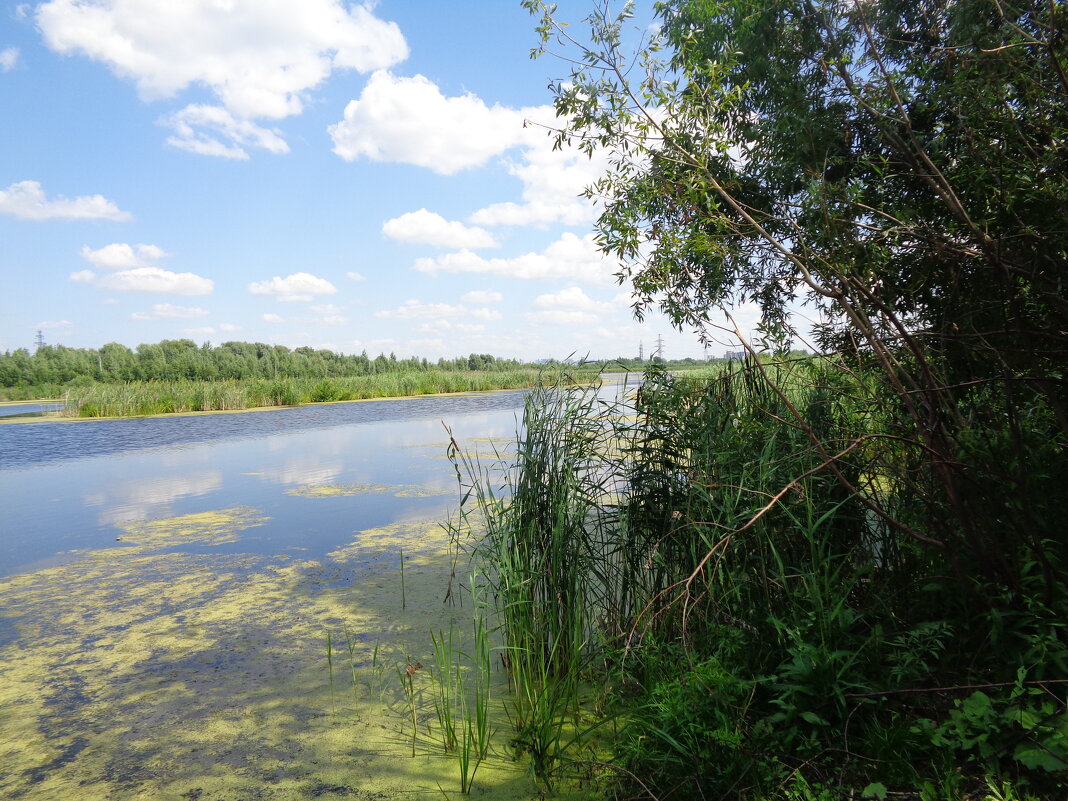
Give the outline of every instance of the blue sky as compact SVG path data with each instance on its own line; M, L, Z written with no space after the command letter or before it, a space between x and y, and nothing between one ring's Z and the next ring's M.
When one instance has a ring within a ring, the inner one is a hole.
M674 331L657 313L635 323L627 290L615 282L616 263L598 254L590 236L596 209L577 195L603 166L576 152L554 152L544 131L523 121L552 122L548 80L566 74L566 65L547 57L531 61L535 21L513 0L384 0L370 7L328 0L53 0L0 6L0 261L5 287L0 300L0 351L31 346L38 329L48 343L93 348L115 340L129 346L178 337L214 342L239 340L433 358L479 352L530 360L578 353L601 359L650 351L659 335L670 358L704 354L696 335ZM563 12L577 22L587 7L577 2Z

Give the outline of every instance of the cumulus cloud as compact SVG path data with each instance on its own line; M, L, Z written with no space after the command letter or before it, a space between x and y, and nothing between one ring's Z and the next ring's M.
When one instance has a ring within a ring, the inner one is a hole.
M157 267L140 267L92 278L89 282L103 289L113 291L126 291L195 296L212 294L214 287L214 281L192 273L176 273ZM72 280L83 280L74 277L77 273L71 276Z
M448 248L468 248L473 249L495 247L499 244L491 234L482 228L469 227L459 222L447 220L440 215L422 208L417 211L407 213L387 221L382 225L382 231L386 236L399 241Z
M18 63L20 56L20 51L18 47L11 46L0 51L0 71L7 72L12 70Z
M263 149L276 154L289 153L289 147L277 129L268 130L249 120L235 118L225 107L194 104L162 119L159 123L173 129L175 133L167 139L167 144L198 154L245 160L250 157L244 147Z
M426 304L414 299L406 300L402 307L392 310L384 310L376 312L374 316L382 318L407 320L418 319L435 319L462 316L467 312L466 306L458 305L453 305L441 303L430 303Z
M500 292L493 291L476 290L466 293L461 297L461 301L465 303L472 303L487 304L500 302L503 298Z
M443 332L453 332L465 334L481 333L486 329L485 325L472 323L452 322L447 319L436 319L418 326L415 330L416 333L425 334L439 334Z
M96 273L91 270L86 269L81 271L73 272L69 275L69 280L78 283L93 283L97 277Z
M464 305L454 305L442 303L423 303L414 299L410 299L396 309L376 312L375 316L381 318L407 320L425 319L430 320L446 320L450 318L465 317L486 320L495 320L501 318L501 314L494 310L486 308L471 309Z
M569 225L584 225L593 221L598 215L592 201L582 196L586 188L596 182L610 167L607 153L597 150L592 157L575 148L553 148L553 140L546 130L558 124L546 110L532 110L544 124L528 126L524 133L520 156L510 161L508 171L522 183L521 202L499 202L476 211L469 218L470 223L487 226L541 226L553 223Z
M418 258L413 266L415 270L433 275L440 273L483 273L521 279L564 279L585 284L608 285L615 283L613 274L618 268L617 263L600 252L591 233L581 237L566 231L561 237L540 253L531 253L511 258L485 258L466 249L432 258Z
M242 330L240 326L234 324L228 323L221 323L217 326L219 330L225 332L233 332Z
M329 128L336 154L348 161L366 158L376 161L402 162L427 168L445 175L482 164L520 142L523 135L524 111L498 105L488 106L474 94L451 97L444 96L436 85L424 76L397 77L382 69L371 76L359 99L350 101L345 110L343 120Z
M116 221L129 221L133 215L119 209L114 203L101 195L81 196L71 199L60 196L50 201L39 182L28 180L14 183L5 190L0 190L0 212L22 219L38 221L50 219L102 219Z
M256 282L248 284L248 290L251 294L276 296L278 300L288 302L311 301L317 295L335 294L337 290L333 284L322 278L303 272L299 272L283 278L276 276L266 281Z
M210 313L205 309L194 307L188 307L170 304L155 304L150 312L136 312L131 315L131 319L142 321L166 319L186 319L206 316Z
M183 122L192 127L204 126L225 137L236 136L228 146L211 134L177 135L171 143L199 153L235 157L243 144L281 148L284 144L275 132L243 127L241 122L259 118L279 119L302 112L310 92L337 70L354 69L363 73L388 67L408 57L407 45L397 24L378 19L369 7L335 0L227 0L185 0L171 3L117 2L112 0L51 0L38 6L35 19L48 48L63 54L79 53L108 66L117 76L134 82L143 100L170 98L194 84L208 88L235 122L233 126L201 111L189 112Z
M83 246L81 256L99 269L113 270L140 267L153 266L168 255L159 246L142 244L132 245L124 243L113 243L96 250Z
M556 309L537 312L529 314L528 318L536 322L557 326L566 326L587 325L595 323L601 319L599 315L577 310Z
M533 307L539 310L527 316L534 321L556 325L570 325L591 324L599 321L603 315L611 313L616 308L612 303L597 301L589 297L579 287L570 287L554 293L540 295L533 302Z
M597 313L610 313L613 309L612 303L596 301L586 295L582 289L577 287L570 287L554 293L540 295L533 302L533 307L540 309L569 309Z
M345 274L347 278L353 281L361 282L366 280L366 277L359 273L354 271L350 271Z
M58 321L47 321L39 322L36 327L43 330L58 329L63 329L70 328L74 324L68 320L60 320Z
M335 153L350 162L361 158L418 165L445 175L484 164L494 157L507 156L509 173L521 182L521 200L493 204L475 212L467 221L477 226L510 226L551 224L584 225L597 216L592 201L581 196L586 187L594 183L609 166L607 153L597 151L592 158L574 148L555 149L548 129L560 126L552 106L514 108L497 105L490 106L473 94L447 97L425 76L397 77L385 70L374 73L359 98L348 103L342 120L330 128ZM469 243L458 243L445 246L475 248Z
M317 314L330 315L335 315L339 314L343 311L343 307L333 304L322 304L320 305L315 305L310 307L311 311Z
M284 318L279 315L272 313L266 313L261 315L261 319L269 323L280 323L284 322Z
M198 327L183 329L183 333L190 336L209 336L214 335L217 331L212 327L206 326L204 327Z

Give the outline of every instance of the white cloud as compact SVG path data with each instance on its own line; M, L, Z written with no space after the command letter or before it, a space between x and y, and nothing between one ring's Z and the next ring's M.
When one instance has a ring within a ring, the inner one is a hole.
M317 322L327 325L344 325L348 323L348 318L343 315L329 315L318 320Z
M71 327L74 324L68 320L61 320L57 321L49 321L39 322L36 327L43 330L58 329L63 329Z
M528 318L537 322L557 326L566 326L587 325L595 323L601 319L599 315L577 310L549 310L528 314Z
M206 316L210 313L203 308L187 307L170 304L155 304L150 312L136 312L131 315L131 319L142 321L165 319L186 319Z
M592 158L576 148L568 147L553 150L553 139L545 128L559 124L551 114L541 110L533 110L545 126L529 126L524 133L522 156L509 164L509 173L522 182L522 203L506 202L496 203L475 212L468 219L472 224L490 226L519 226L561 223L568 225L582 225L592 222L598 214L591 200L581 196L585 189L596 182L609 169L608 155L598 150Z
M347 278L353 281L361 282L366 280L366 277L359 273L354 271L351 271L346 273Z
M476 290L466 293L461 297L461 301L465 303L474 303L487 304L500 302L503 298L500 292L493 291Z
M183 329L183 333L190 336L210 336L215 334L217 332L213 327L207 326L205 327L199 327Z
M86 269L80 271L74 272L69 275L69 280L78 283L93 283L96 279L96 274L91 270Z
M0 51L0 71L7 72L12 70L18 63L20 56L20 51L18 47L11 46Z
M159 246L142 244L132 245L124 243L112 243L94 251L87 246L82 247L81 256L99 269L113 270L152 266L168 255Z
M310 307L311 311L317 314L330 315L335 315L339 314L343 311L343 307L333 304L322 304L320 305L315 305Z
M420 258L413 264L413 269L433 275L440 273L485 273L520 279L565 279L586 284L609 285L615 283L613 275L619 265L598 250L592 234L581 237L566 231L561 237L540 253L530 253L512 258L485 258L468 250L445 254L434 258Z
M394 319L410 320L415 319L438 319L461 316L467 313L466 307L459 305L452 305L441 303L432 303L426 304L414 299L406 300L402 306L394 310L383 310L375 313L375 317Z
M447 98L434 83L423 76L397 77L384 70L374 73L359 98L346 106L344 119L329 129L335 145L334 152L349 162L360 158L414 164L446 175L481 165L512 150L519 150L507 169L522 185L521 202L508 201L494 204L474 212L468 221L478 226L563 224L583 225L597 217L593 203L580 195L604 173L609 165L607 154L599 151L591 158L576 148L554 149L549 129L559 126L552 106L513 108L487 104L473 93ZM470 243L454 243L444 246L475 248Z
M387 221L382 225L382 231L386 236L399 241L449 248L469 248L473 249L497 247L499 243L490 233L481 228L466 226L459 222L447 220L440 215L422 208L417 211L407 213Z
M489 107L478 97L470 93L455 97L445 97L434 83L423 76L396 77L387 71L378 71L371 76L359 99L350 101L344 112L344 119L328 129L335 145L334 152L349 162L363 157L376 161L402 162L427 168L442 174L451 174L460 170L480 165L519 143L523 136L524 111L496 105Z
M378 19L367 6L343 3L338 0L184 0L180 2L117 2L113 0L50 0L37 8L37 23L49 48L61 53L81 53L108 66L117 75L135 82L144 100L172 97L192 84L206 85L235 116L242 118L281 118L302 112L306 93L326 79L334 69L350 68L365 72L391 66L407 57L408 49L398 25Z
M533 302L534 308L551 310L558 309L573 310L598 314L603 314L613 312L613 307L611 303L596 301L588 297L579 287L570 287L555 293L540 295Z
M284 318L279 315L272 313L266 313L261 315L261 317L265 322L272 323L280 323L284 322Z
M234 324L228 323L221 323L217 326L219 330L225 332L233 332L243 330L240 326Z
M54 200L48 200L40 182L28 180L14 183L5 190L0 190L0 213L9 214L21 219L37 221L51 219L102 219L116 221L126 221L132 219L132 215L119 209L115 204L101 195L81 196L71 199L60 196Z
M470 309L463 305L453 305L441 303L423 303L414 299L410 299L397 309L379 311L375 313L376 317L389 319L412 320L421 319L438 321L439 328L449 328L440 324L451 318L465 317L484 320L493 320L500 319L502 315L497 311L486 308Z
M540 295L531 304L537 311L527 315L528 319L539 323L562 326L590 325L601 321L605 315L610 314L617 309L616 305L610 302L597 301L589 297L579 287L569 287L554 293Z
M211 294L214 288L214 281L192 273L176 273L156 267L139 267L88 279L100 288L112 291L124 291L147 292L161 294L174 294L191 296ZM72 273L71 279L76 281L85 280L74 276L92 272Z
M485 330L485 326L480 324L474 324L456 323L455 329L463 333L470 333L468 334L480 333Z
M408 341L407 345L415 352L436 355L443 353L445 350L445 342L440 338L416 338Z
M173 129L175 133L166 140L169 145L198 154L237 159L249 159L246 147L263 149L276 154L288 153L290 149L277 128L269 130L246 119L235 118L227 109L219 106L193 104L160 120L160 124Z
M250 283L247 288L250 293L258 295L269 295L276 296L278 300L287 302L310 301L317 295L335 294L337 290L335 286L325 279L303 272L299 272L283 278L277 276L265 281Z

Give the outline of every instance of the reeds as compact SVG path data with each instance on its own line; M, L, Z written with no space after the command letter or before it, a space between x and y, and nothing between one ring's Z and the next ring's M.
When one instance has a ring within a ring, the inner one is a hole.
M307 403L341 401L534 387L540 372L532 369L505 371L427 371L322 379L285 378L214 381L133 382L122 384L91 384L66 390L64 415L72 417L114 417L229 410L297 405Z
M604 580L604 569L618 560L613 545L602 536L605 520L613 517L613 506L601 504L616 491L616 472L608 467L617 449L606 413L610 411L598 398L598 386L571 386L563 379L556 384L539 386L527 398L516 458L501 477L490 479L478 463L454 451L461 472L471 479L464 498L475 497L485 533L475 551L475 561L485 569L486 594L493 599L496 618L503 638L502 661L508 669L511 694L506 707L513 729L512 743L518 751L530 755L532 772L550 789L567 756L586 740L581 710L584 696L581 678L596 653L598 622L615 602Z
M461 793L468 794L479 766L489 755L491 734L490 717L491 694L490 689L491 665L489 633L482 615L477 613L473 619L473 638L470 651L464 651L460 646L458 634L451 625L447 633L431 634L434 652L434 662L431 672L434 695L434 707L443 750L456 756L459 768Z

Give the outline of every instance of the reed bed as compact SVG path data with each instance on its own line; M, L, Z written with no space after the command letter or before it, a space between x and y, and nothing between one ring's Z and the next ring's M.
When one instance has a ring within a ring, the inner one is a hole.
M432 371L321 379L282 378L229 381L134 382L121 384L92 384L69 389L65 394L64 415L70 417L118 417L195 412L224 411L367 399L523 388L537 384L539 370L493 371Z
M515 460L501 476L457 455L486 533L474 552L489 585L512 691L508 704L515 748L529 757L533 772L547 785L607 764L619 797L777 799L900 798L939 801L994 798L983 787L1008 788L1019 801L1044 797L1068 772L1068 724L1062 666L1068 663L1067 589L1059 563L1031 569L1027 595L978 595L963 551L949 553L910 533L928 524L916 491L924 470L913 445L895 429L894 408L874 382L825 358L792 361L754 360L701 375L675 376L653 369L638 390L608 402L584 386L541 386L528 396Z

